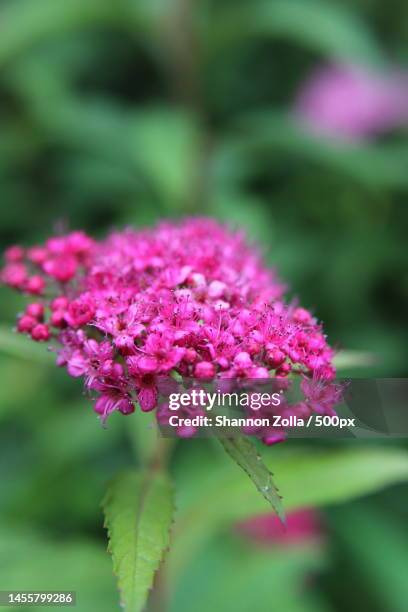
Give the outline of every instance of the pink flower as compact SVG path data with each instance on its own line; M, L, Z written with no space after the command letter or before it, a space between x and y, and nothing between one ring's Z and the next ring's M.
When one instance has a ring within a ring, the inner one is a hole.
M182 438L192 438L197 432L199 429L195 426L183 423L183 419L189 419L200 416L205 416L205 413L203 409L190 403L188 406L184 405L177 411L177 415L180 419L181 424L177 426L176 431L177 435ZM170 417L176 414L170 410L168 402L161 402L157 409L157 421L160 426L168 426Z
M131 370L135 373L145 374L154 373L159 374L168 373L179 364L185 353L185 349L174 345L174 336L172 337L171 331L168 327L167 332L159 333L154 332L149 335L146 340L139 356L128 358L128 364Z
M94 408L95 412L100 415L102 422L104 423L109 415L116 410L126 415L134 412L134 407L130 399L131 398L124 397L115 390L112 390L99 396L95 403Z
M323 532L319 515L314 509L309 508L305 508L288 513L285 527L274 513L270 513L256 516L241 522L236 525L236 531L254 542L264 547L275 546L286 546L300 545L306 542L322 542Z
M29 315L23 314L19 319L17 325L17 330L22 333L26 333L31 331L36 324L38 323L37 319Z
M61 282L67 282L73 278L77 270L77 260L72 256L65 256L61 254L55 257L49 258L43 263L43 269L46 274L52 277Z
M331 415L335 414L333 408L341 399L344 392L345 384L335 384L327 385L324 376L315 375L311 378L303 378L301 384L301 388L307 400L307 405L316 413L324 415Z
M65 367L71 376L83 379L85 388L95 400L94 408L104 421L113 410L130 415L136 401L144 412L156 408L160 398L161 378L174 381L174 376L227 382L278 377L283 388L289 373L304 377L311 385L304 385L305 399L303 404L284 408L290 410L330 410L338 395L316 388L314 380L331 382L335 373L332 363L333 352L327 343L321 325L307 309L284 302L284 286L264 264L255 249L247 245L242 233L231 232L211 219L187 219L177 223L163 223L155 228L141 231L127 230L113 233L97 243L81 231L50 238L46 243L26 250L16 246L7 251L7 262L0 275L4 283L24 292L29 279L37 278L47 297L30 305L18 322L18 331L29 335L36 341L52 340L58 366ZM269 444L283 439L284 432L273 430L252 432ZM162 405L157 414L159 422L166 422L167 409ZM194 435L195 428L179 430L182 436Z
M215 376L216 369L214 364L210 362L202 361L197 364L194 370L194 375L199 379L211 379Z
M43 319L45 310L43 304L37 302L29 304L26 308L26 314L31 316L37 319L41 320Z
M11 246L5 251L4 256L6 261L11 263L12 262L19 262L23 260L24 256L24 249L17 245L12 245L14 246Z
M49 340L51 336L51 333L49 328L46 324L38 323L32 328L30 333L33 340L40 342L45 342Z
M157 405L157 401L158 395L157 389L153 381L146 383L143 378L139 382L139 389L137 394L137 398L142 411L145 412L149 412L154 409Z
M303 85L298 95L295 111L305 124L320 133L349 140L357 140L366 138L402 125L408 121L408 75L404 73L383 73L352 65L335 65L324 67L318 70Z
M30 276L26 281L24 285L24 290L28 293L34 295L42 295L44 291L46 284L43 278L39 275Z
M6 265L1 272L0 278L3 283L11 287L16 289L23 290L25 284L27 279L27 273L26 266L19 262L11 262Z
M84 326L92 320L95 312L92 297L88 294L83 294L83 295L69 303L66 311L65 318L67 324L73 328L78 328Z

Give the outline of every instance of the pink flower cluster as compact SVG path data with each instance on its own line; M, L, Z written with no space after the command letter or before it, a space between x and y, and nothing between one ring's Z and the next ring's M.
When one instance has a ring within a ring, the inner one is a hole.
M320 324L307 309L283 302L284 287L264 265L257 252L246 243L242 233L233 233L211 219L189 219L176 223L162 223L158 227L141 231L127 230L113 233L98 243L80 231L52 238L43 245L25 250L16 245L5 252L6 263L1 273L2 283L37 297L18 319L17 330L37 341L51 342L57 354L57 365L65 367L72 377L83 377L85 386L94 399L94 408L104 421L113 410L129 415L137 402L143 411L150 411L158 405L159 379L176 374L201 380L216 379L261 379L277 377L284 381L290 373L303 375L308 385L303 409L330 411L331 407L315 399L319 381L331 381L336 374L332 363L333 351L328 345Z
M379 72L353 65L333 65L324 67L315 72L300 90L296 104L296 112L305 123L316 131L331 136L351 140L360 140L408 123L408 75L401 72Z

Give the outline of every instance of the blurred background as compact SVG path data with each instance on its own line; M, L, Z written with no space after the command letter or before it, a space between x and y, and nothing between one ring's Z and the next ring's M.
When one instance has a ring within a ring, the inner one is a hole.
M197 215L214 216L244 230L288 284L290 296L297 296L323 320L331 343L341 349L360 353L341 374L367 376L406 376L408 371L407 327L408 133L408 4L400 0L201 0L0 0L0 238L1 248L14 243L36 244L55 232L71 228L101 236L114 227L151 225L163 218ZM49 355L10 333L23 299L1 288L0 369L0 588L75 589L80 593L79 611L119 609L99 504L107 480L120 467L132 463L138 452L133 420L112 417L107 432L101 429L78 383L53 367ZM275 604L284 612L361 610L365 606L373 612L406 612L408 603L407 487L398 485L360 500L319 510L317 515L294 519L295 536L289 541L276 535L276 525L232 526L207 541L169 595L171 611L215 608L221 612L274 609ZM191 444L177 449L173 469L180 474ZM202 465L205 440L189 462ZM233 589L237 582L245 585L236 601Z

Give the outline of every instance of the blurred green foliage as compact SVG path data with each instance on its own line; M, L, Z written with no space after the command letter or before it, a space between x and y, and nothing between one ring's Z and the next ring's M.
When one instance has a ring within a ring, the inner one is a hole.
M245 229L251 240L259 242L268 261L290 285L290 293L321 316L332 344L369 353L375 358L370 366L344 370L346 374L406 376L408 355L405 331L408 293L407 250L408 137L402 130L365 145L338 145L307 136L289 113L298 86L314 67L333 58L384 66L407 61L408 5L400 0L268 0L137 0L1 0L0 5L0 177L2 192L0 239L2 247L15 242L33 244L66 225L100 235L112 227L149 225L161 218L192 214L213 215ZM78 383L52 367L52 357L9 332L23 299L2 289L0 343L0 475L1 481L0 588L77 589L80 612L118 609L99 505L107 482L119 468L129 466L149 451L149 419L112 416L107 432L100 428ZM232 535L233 505L212 505L235 477L208 443L188 443L178 446L172 465L179 485L180 519L186 499L204 509L202 529L186 531L169 564L170 576L184 560L186 542L198 548L170 595L171 611L218 609L222 611L271 610L277 601L282 612L370 609L374 612L398 612L406 609L407 593L403 577L408 565L406 487L396 486L358 503L344 501L351 497L308 496L316 443L308 443L307 461L292 440L283 451L294 453L287 497L293 481L301 504L344 503L327 511L327 549L259 550ZM398 477L380 478L387 464L369 441L361 451L373 452L378 464L351 463L336 479L351 486L348 473L366 484L357 490L365 494ZM196 497L197 487L217 474L206 496ZM296 461L312 469L296 482ZM270 451L271 466L279 477L279 452ZM322 489L332 476L315 476ZM251 507L250 491L243 496ZM151 605L161 611L160 600ZM285 488L284 470L279 483Z

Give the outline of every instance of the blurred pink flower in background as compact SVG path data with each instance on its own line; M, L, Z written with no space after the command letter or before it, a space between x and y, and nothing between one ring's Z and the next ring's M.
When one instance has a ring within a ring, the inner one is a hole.
M376 72L363 67L347 65L331 65L319 69L304 83L299 92L295 106L295 112L307 126L318 132L326 135L355 141L364 139L402 125L408 122L408 72Z
M285 546L296 545L311 542L321 544L323 541L323 532L320 517L317 511L311 508L305 508L288 513L285 527L274 513L258 515L237 524L236 529L238 533L245 536L249 539L258 544L266 547L276 545Z

